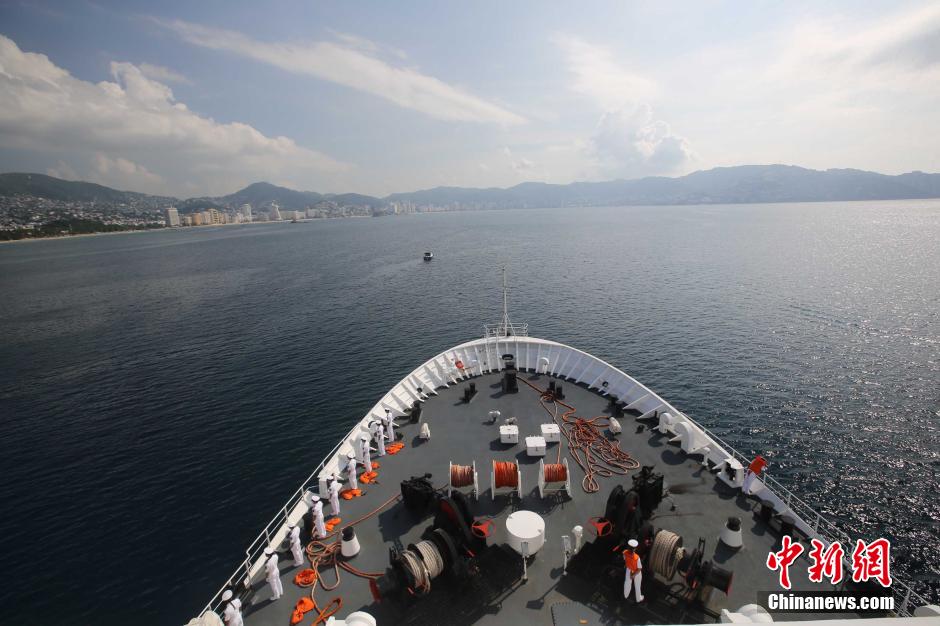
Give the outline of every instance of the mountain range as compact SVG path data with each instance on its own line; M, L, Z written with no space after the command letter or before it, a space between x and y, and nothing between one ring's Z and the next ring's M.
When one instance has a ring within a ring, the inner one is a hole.
M0 175L0 197L29 195L63 201L138 204L142 201L173 203L184 212L210 207L236 207L247 203L257 207L274 202L284 209L300 209L327 201L343 206L385 207L394 202L430 207L471 208L521 208L571 206L701 204L911 199L940 197L940 174L914 172L898 175L887 175L855 169L831 169L823 171L784 165L746 165L698 171L681 177L648 177L639 179L561 184L526 182L507 188L477 188L443 187L405 193L397 193L381 198L358 194L323 194L311 191L298 191L264 182L255 183L227 196L183 199L116 190L93 183L63 180L40 174L9 173Z

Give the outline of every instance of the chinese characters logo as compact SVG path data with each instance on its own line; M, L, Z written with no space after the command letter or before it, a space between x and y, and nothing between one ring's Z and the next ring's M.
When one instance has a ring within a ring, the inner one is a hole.
M890 543L887 539L881 538L866 544L862 539L857 541L851 556L852 581L858 583L876 579L883 587L889 587L892 583L890 572ZM846 553L839 541L827 545L813 537L808 555L811 562L808 571L810 581L820 583L827 578L834 586L843 580L843 562ZM785 589L791 589L789 568L805 550L804 546L792 540L791 536L783 536L779 552L769 552L766 563L767 567L778 572L780 586Z

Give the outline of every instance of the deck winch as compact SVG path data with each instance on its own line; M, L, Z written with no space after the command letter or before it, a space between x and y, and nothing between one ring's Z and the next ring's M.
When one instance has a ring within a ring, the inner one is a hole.
M705 540L700 538L694 550L685 549L682 535L665 528L654 528L649 520L663 499L663 476L655 472L653 466L646 466L633 478L634 486L628 491L617 485L608 498L603 517L591 519L595 537L573 556L566 566L568 574L581 578L593 585L607 586L606 591L612 599L622 597L623 561L620 553L630 539L636 539L639 544L635 552L641 557L645 570L655 575L644 578L644 587L657 580L667 582L659 588L664 592L682 600L703 600L710 589L716 589L726 594L730 591L733 573L705 559ZM678 575L686 588L695 593L677 597L667 584Z
M482 575L503 585L519 578L521 565L513 561L507 548L487 545L487 533L477 533L473 530L486 524L475 520L470 511L469 503L462 493L454 491L451 497L440 497L435 493L434 506L436 510L433 525L426 529L421 540L402 548L390 550L390 564L383 575L371 583L370 587L375 600L394 600L409 606L443 585L452 591L463 589Z

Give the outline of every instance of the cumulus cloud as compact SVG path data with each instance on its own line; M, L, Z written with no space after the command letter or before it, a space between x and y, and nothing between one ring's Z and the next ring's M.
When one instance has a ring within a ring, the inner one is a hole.
M241 184L264 179L308 188L351 167L319 152L300 146L287 137L269 137L243 122L222 123L197 114L175 99L169 86L148 77L133 63L111 63L112 80L95 84L75 78L41 54L24 52L10 39L0 35L0 143L8 150L20 149L47 155L57 172L105 181L109 184L147 192L181 194L228 193Z
M412 68L394 65L378 57L379 48L365 39L344 35L338 42L274 43L259 41L239 32L213 28L180 20L154 20L171 30L190 44L231 53L274 66L291 73L313 76L382 98L404 108L411 109L440 120L516 125L526 121L522 116Z
M572 78L569 89L588 98L602 113L593 134L585 144L585 151L593 163L595 176L627 178L680 172L693 157L688 140L673 132L666 121L655 119L651 106L645 101L658 95L659 89L655 81L627 68L609 49L566 35L556 35L553 40L564 54L568 71Z
M684 138L673 133L666 122L655 119L649 105L642 104L635 107L609 111L603 115L589 143L589 150L602 174L626 178L649 175L674 173L682 170L693 159L692 150Z

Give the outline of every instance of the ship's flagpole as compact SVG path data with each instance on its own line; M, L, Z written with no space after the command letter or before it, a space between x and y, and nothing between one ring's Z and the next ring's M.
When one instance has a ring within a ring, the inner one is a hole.
M506 266L503 266L503 321L504 331L508 336L509 332L509 325L510 323L508 311L508 288L507 281Z

